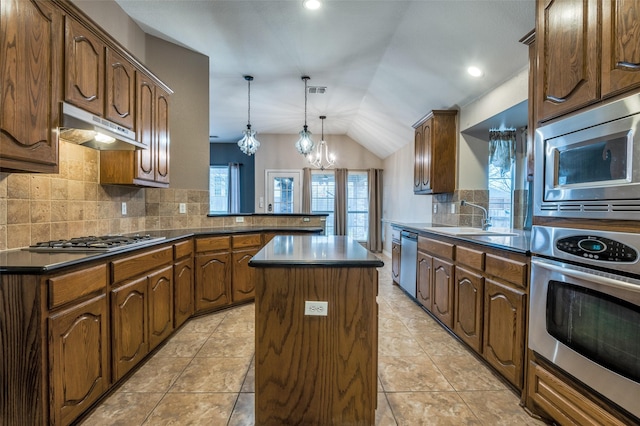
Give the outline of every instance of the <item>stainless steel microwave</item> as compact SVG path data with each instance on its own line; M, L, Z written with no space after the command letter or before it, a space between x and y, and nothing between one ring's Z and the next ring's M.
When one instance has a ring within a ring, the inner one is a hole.
M640 95L638 94L602 105L538 128L535 137L534 215L539 216L608 219L637 220L640 213Z

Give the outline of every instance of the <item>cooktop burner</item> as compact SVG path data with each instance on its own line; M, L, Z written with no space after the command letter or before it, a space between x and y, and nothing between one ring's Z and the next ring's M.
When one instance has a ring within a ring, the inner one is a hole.
M137 234L129 236L117 235L92 236L73 238L66 240L58 240L39 242L24 249L29 251L48 252L70 253L75 252L106 252L113 251L127 247L142 245L162 240L166 237L153 237L149 235L141 235Z

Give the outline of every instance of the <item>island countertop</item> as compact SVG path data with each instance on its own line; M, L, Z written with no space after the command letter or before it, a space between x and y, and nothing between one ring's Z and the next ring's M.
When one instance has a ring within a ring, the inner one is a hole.
M291 235L283 235L275 237L250 260L249 265L253 267L307 266L338 267L384 267L384 262L368 251L357 242L347 236L323 236Z

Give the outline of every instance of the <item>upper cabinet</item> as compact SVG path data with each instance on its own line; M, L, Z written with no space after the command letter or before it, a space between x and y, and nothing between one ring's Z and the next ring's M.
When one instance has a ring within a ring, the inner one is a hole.
M51 173L58 172L58 138L56 129L59 118L60 86L58 78L62 73L63 29L62 13L50 1L0 0L0 170Z
M542 0L538 3L536 35L537 52L536 89L535 101L537 121L545 121L573 111L608 97L640 87L640 53L637 48L639 31L634 24L640 19L640 3L635 0Z
M135 93L135 70L131 63L125 60L122 55L111 49L107 48L106 53L105 86L105 117L109 120L119 124L130 129L134 129Z
M421 194L451 193L455 191L456 168L457 125L456 121L457 115L457 110L434 110L415 126L415 151L414 174L414 193Z

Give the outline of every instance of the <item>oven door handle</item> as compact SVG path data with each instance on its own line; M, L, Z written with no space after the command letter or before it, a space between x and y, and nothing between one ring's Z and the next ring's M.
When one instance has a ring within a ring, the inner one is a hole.
M627 282L617 279L576 269L566 264L559 265L554 262L535 259L532 259L532 264L538 265L539 267L554 271L566 276L569 276L605 286L612 287L628 291L639 292L640 294L640 285Z

